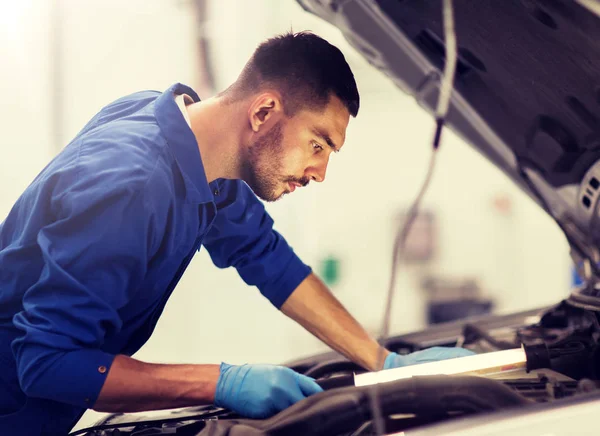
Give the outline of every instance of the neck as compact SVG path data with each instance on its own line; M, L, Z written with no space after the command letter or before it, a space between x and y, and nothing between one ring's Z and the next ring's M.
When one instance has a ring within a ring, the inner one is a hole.
M243 127L239 122L245 118L239 112L243 110L236 104L226 104L217 96L191 105L187 107L192 130L196 138L207 178L209 183L219 178L232 179L240 178L241 168L240 143L242 139Z

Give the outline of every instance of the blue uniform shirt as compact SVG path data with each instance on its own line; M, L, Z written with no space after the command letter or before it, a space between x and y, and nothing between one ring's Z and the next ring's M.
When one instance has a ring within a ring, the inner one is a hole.
M195 138L173 97L184 92L198 102L197 93L180 83L163 92L141 92L120 99L103 108L26 189L0 227L0 434L5 434L14 425L32 426L27 434L58 434L69 431L86 408L94 405L116 354L132 355L148 340L170 295L196 251L204 244L216 266L221 268L234 266L247 284L256 286L275 307L280 307L310 271L273 227L273 221L244 181L219 179L208 184Z

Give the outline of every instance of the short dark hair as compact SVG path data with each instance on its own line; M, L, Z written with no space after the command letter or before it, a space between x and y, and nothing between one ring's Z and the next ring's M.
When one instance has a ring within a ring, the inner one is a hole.
M222 93L236 100L271 85L282 94L284 112L290 117L302 108L323 108L328 102L331 94L337 95L352 116L356 118L359 108L359 94L353 73L340 50L322 38L310 32L287 33L268 39L259 45L234 84Z

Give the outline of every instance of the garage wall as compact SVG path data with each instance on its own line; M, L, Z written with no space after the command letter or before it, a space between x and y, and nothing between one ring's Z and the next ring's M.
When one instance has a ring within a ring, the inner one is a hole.
M351 121L344 151L332 158L326 184L312 186L268 207L276 221L276 226L305 261L317 267L325 256L340 258L342 276L333 291L371 332L377 331L389 274L395 218L412 200L425 173L433 127L432 119L410 98L399 92L385 77L371 69L334 28L303 12L292 0L218 1L212 1L206 31L210 37L218 90L233 81L256 45L263 39L285 30L313 30L341 48L354 70L362 96L361 114ZM0 14L0 75L2 135L0 166L0 215L5 216L22 189L101 106L125 94L144 89L164 90L177 80L194 86L200 82L195 42L197 29L191 1L178 0L63 0L56 3L40 0L1 3L7 9ZM423 328L425 302L416 277L429 272L455 278L476 277L495 299L498 312L552 303L565 295L569 284L569 264L566 243L554 224L502 174L449 131L445 134L437 169L425 206L437 214L439 225L438 254L430 266L402 269L394 311L393 333ZM153 362L279 362L325 349L314 338L272 309L256 290L245 287L235 270L217 270L204 250L196 256L169 303L153 337L135 357ZM61 71L59 100L54 100L52 4L60 5ZM505 198L511 206L506 214L493 204ZM58 130L53 124L53 109L62 108ZM90 412L81 423L91 422L97 415Z
M53 134L51 112L52 105L50 88L52 84L52 76L50 67L51 29L49 19L51 8L49 2L37 0L25 0L21 2L4 2L0 3L0 89L0 122L1 126L0 147L0 215L2 221L7 214L17 197L52 155L51 146Z

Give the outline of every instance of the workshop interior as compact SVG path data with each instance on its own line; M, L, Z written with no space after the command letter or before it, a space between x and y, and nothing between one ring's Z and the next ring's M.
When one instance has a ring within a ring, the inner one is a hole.
M406 354L436 346L461 346L476 353L472 356L370 373L333 351L269 306L258 292L244 284L234 269L215 269L205 249L198 252L168 303L152 338L134 357L159 363L279 363L315 379L324 390L267 419L248 419L215 405L123 414L87 411L70 435L106 436L177 435L502 435L595 434L600 395L600 1L594 0L115 0L0 0L0 30L3 136L0 170L0 213L3 219L21 191L92 115L115 97L144 89L164 90L177 81L191 86L202 99L215 95L235 79L249 55L262 40L286 31L313 31L341 49L352 69L361 95L361 113L350 122L344 150L331 159L326 181L266 206L280 232L348 309L390 351Z

